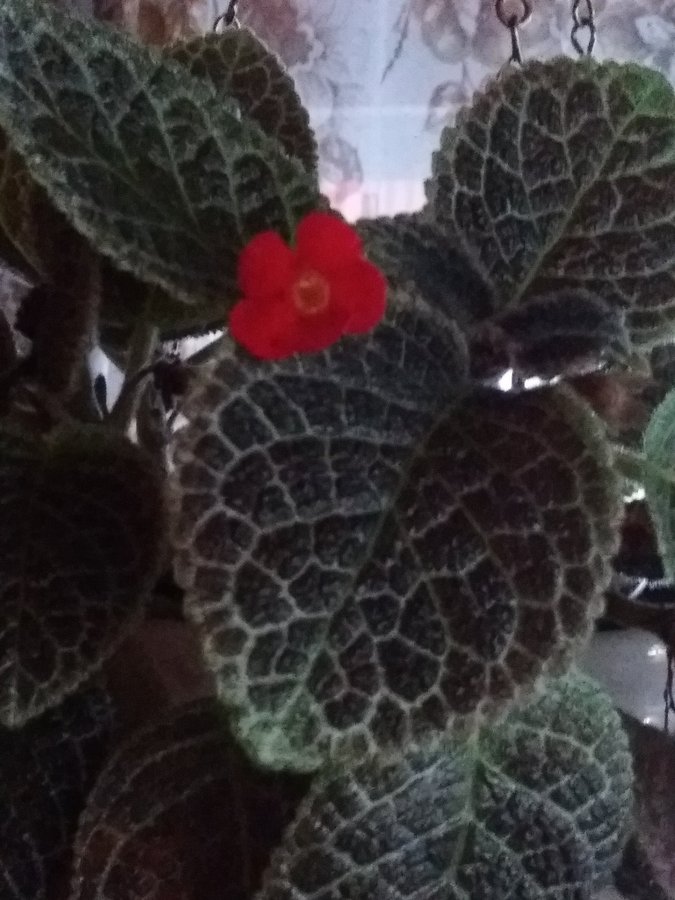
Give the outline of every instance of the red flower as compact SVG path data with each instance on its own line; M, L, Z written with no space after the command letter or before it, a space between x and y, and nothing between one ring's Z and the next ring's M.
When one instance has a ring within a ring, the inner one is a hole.
M244 297L231 310L229 324L231 335L252 354L263 359L278 359L297 353L312 353L328 347L343 335L367 332L380 321L385 311L386 281L378 269L363 258L361 240L353 229L335 216L320 211L306 216L298 226L294 250L288 247L276 232L268 231L257 236L243 249L239 262L238 281Z

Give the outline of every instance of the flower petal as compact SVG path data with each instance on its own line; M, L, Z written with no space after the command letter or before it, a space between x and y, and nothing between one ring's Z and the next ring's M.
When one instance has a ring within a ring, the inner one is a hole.
M294 254L278 233L270 230L259 234L250 241L240 254L238 270L238 284L244 296L250 298L265 298L282 292L286 289L292 278Z
M238 302L230 312L229 327L231 336L254 356L264 359L280 359L291 355L296 352L295 312L290 304L280 299L267 302L251 300L247 298Z
M293 342L296 352L303 353L317 352L328 347L337 341L343 336L349 316L348 310L332 303L327 310L322 314L310 317L298 316L294 328Z
M387 282L384 276L376 266L364 260L358 260L331 277L331 292L336 305L349 311L349 315L344 332L353 334L367 332L377 325L383 317L386 309Z
M296 237L296 252L299 264L311 267L324 274L330 274L355 261L362 255L362 243L360 237L353 228L333 214L321 212L313 212L304 217L297 228Z

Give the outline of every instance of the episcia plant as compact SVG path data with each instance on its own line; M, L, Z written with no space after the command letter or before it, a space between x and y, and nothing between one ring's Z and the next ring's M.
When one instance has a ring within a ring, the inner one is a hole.
M21 301L5 290L0 325L0 898L63 900L589 900L613 877L640 813L639 728L622 722L602 688L581 674L575 663L607 604L618 618L642 615L631 579L674 575L675 395L668 393L675 328L675 94L659 73L637 66L563 58L511 67L496 77L444 133L433 163L426 207L417 214L344 223L318 191L316 146L306 113L279 61L244 27L152 50L113 29L63 12L45 0L2 0L0 7L0 255L26 282ZM169 618L196 638L206 697L189 698L178 667L169 700L156 683L169 638L133 644L148 626ZM98 346L126 373L115 402L86 361ZM167 345L213 331L217 338L183 365L166 356ZM650 550L636 549L637 520ZM644 489L649 505L624 500Z

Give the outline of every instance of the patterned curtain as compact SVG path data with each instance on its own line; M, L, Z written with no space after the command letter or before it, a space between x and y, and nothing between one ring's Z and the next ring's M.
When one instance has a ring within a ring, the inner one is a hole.
M424 183L441 130L470 99L474 91L503 65L511 49L508 32L496 19L493 0L240 0L240 19L251 27L284 59L312 116L320 141L324 190L349 217L417 209L424 201ZM658 67L675 81L675 0L596 0L598 28L597 57L640 61ZM91 5L95 14L129 28L151 42L165 43L182 34L208 30L228 0L59 0L84 8ZM521 31L524 57L544 57L573 52L570 41L572 0L535 0L532 21ZM517 12L521 0L505 0Z

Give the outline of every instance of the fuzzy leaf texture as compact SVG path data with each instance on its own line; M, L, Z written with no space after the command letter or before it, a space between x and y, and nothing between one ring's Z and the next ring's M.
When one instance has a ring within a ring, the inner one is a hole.
M607 881L620 857L631 805L631 759L618 717L598 685L576 676L550 683L546 693L493 730L485 729L470 742L409 757L399 763L363 762L351 772L325 773L316 780L273 862L258 900L331 900L340 896L353 900L552 900L590 900L594 889Z
M165 516L161 484L150 459L122 438L99 429L80 428L58 432L41 442L6 429L0 432L0 643L0 722L17 727L70 694L112 652L139 617L145 597L155 581L164 548Z
M432 741L450 725L467 726L495 714L549 670L567 662L601 608L619 505L605 446L586 407L562 390L519 397L485 393L459 398L465 362L453 326L420 301L392 294L388 321L365 339L346 339L324 354L263 365L223 344L216 361L183 410L190 423L178 440L175 477L177 577L187 593L187 610L202 632L207 657L239 738L264 765L313 769L330 755L356 756L370 749L392 751Z
M137 44L118 31L65 14L43 0L6 0L0 7L0 123L54 203L97 250L111 257L116 265L160 287L186 303L210 303L222 311L237 299L235 279L238 253L254 234L271 227L290 237L298 219L317 204L315 181L252 121L241 119L237 106L202 79L192 78L182 67Z
M50 900L57 895L54 883L59 867L70 852L78 818L90 789L107 752L114 719L111 703L106 694L98 688L90 688L65 700L64 704L32 721L23 729L15 731L0 727L0 896L5 900Z
M318 165L318 148L310 125L309 116L296 92L294 84L280 60L247 28L227 29L221 34L208 34L175 44L166 51L171 58L184 65L193 76L208 80L222 96L235 98L243 114L255 121L266 134L277 138L289 155L297 157L309 172L315 171Z
M262 873L307 786L302 778L279 777L255 771L234 746L226 731L216 704L206 701L176 708L154 724L134 734L117 752L100 776L81 819L75 846L75 861L70 900L218 900L250 900L261 883Z
M654 412L644 435L644 451L645 461L643 473L646 496L656 531L665 573L668 578L675 578L675 391L670 391Z
M672 335L675 326L675 94L663 75L641 66L562 59L529 63L492 82L458 118L456 126L445 130L428 189L431 216L464 251L483 274L492 291L496 310L527 304L531 298L557 291L582 288L624 313L633 342L644 345Z

